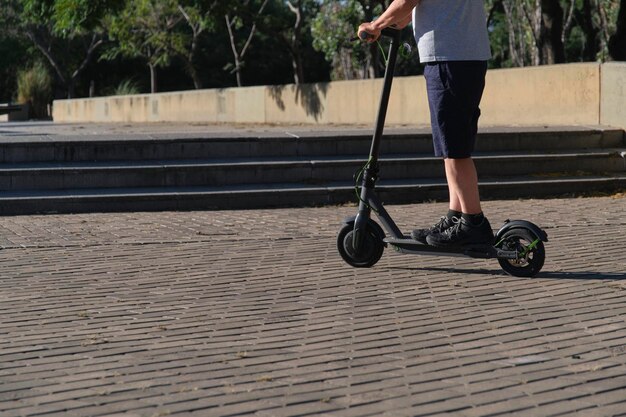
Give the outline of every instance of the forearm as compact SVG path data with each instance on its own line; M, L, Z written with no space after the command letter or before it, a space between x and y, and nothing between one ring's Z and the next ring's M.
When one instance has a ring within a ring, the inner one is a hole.
M395 28L401 29L407 26L412 20L412 13L409 13L406 17L401 20L394 25Z
M387 27L394 26L403 27L407 25L410 20L410 16L413 10L420 0L394 0L381 16L371 23L376 30L381 30Z

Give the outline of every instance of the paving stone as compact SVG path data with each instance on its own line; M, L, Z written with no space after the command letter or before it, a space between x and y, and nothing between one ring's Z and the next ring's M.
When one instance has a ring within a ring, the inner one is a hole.
M626 408L626 265L618 237L626 234L624 198L603 197L565 200L487 201L484 208L494 226L507 217L527 218L547 227L550 239L545 269L534 279L509 277L500 272L497 262L459 258L406 257L387 252L372 269L354 269L344 264L336 253L335 240L342 219L356 211L350 206L299 209L24 216L0 218L0 378L0 416L110 416L201 415L320 416L507 415L534 416L579 415L617 415ZM433 222L447 207L443 203L388 207L403 229Z

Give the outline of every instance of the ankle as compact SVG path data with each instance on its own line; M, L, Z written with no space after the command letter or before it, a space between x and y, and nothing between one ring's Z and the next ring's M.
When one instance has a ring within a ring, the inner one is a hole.
M481 212L477 214L472 214L462 213L462 218L468 223L472 226L478 226L482 224L485 218L483 212Z

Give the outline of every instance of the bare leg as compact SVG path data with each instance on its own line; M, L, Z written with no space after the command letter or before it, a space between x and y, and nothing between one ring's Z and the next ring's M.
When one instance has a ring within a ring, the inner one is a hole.
M482 212L478 188L478 181L476 169L472 158L458 159L445 158L444 160L446 176L450 195L450 209L462 212L468 214L478 214Z
M457 192L454 188L450 186L450 182L448 180L449 196L449 209L456 212L463 213L462 208L461 201Z
M467 215L476 215L482 213L478 189L478 182L476 169L472 158L460 159L453 159L445 158L444 163L450 198L450 210ZM449 239L453 236L456 240L457 234L446 234L447 230L452 230L455 224L462 224L446 216L442 218L440 222L430 228L414 230L411 235L414 240L436 246L445 246L457 244L457 241ZM488 220L483 218L484 230L478 229L478 237L474 231L469 237L461 236L462 242L474 241L472 243L481 243L490 241L493 237Z

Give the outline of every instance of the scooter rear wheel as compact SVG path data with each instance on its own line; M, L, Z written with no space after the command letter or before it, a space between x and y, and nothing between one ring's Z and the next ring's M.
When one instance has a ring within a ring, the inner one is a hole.
M375 229L369 224L366 226L365 233L361 247L358 251L354 248L353 242L354 228L354 224L350 223L345 225L340 231L337 238L337 245L339 253L346 263L354 267L370 267L376 264L382 256L384 249L384 243Z
M511 275L518 277L534 277L539 273L544 264L545 258L545 249L542 241L540 240L533 245L533 242L539 239L529 230L522 228L514 228L504 233L497 245L500 249L515 251L520 255L518 259L513 260L509 259L498 259L500 265L504 271Z

